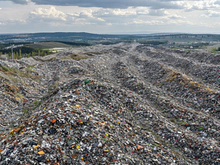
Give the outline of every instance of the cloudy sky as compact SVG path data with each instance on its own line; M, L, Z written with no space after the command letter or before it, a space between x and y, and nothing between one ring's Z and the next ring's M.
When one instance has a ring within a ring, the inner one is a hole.
M220 34L220 0L0 0L0 33L12 33L47 32L83 32L116 34L121 33L150 33L173 32L200 33L216 33Z

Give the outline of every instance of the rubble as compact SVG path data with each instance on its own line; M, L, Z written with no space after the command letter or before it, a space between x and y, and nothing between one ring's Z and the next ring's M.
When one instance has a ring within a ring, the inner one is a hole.
M53 55L51 60L40 57L33 59L25 59L15 62L8 62L4 65L10 68L17 68L16 72L22 76L16 78L21 81L11 81L1 78L1 83L0 126L0 164L135 164L218 164L220 151L219 145L220 137L219 131L220 125L219 119L220 111L219 75L220 63L200 61L195 56L189 56L187 52L165 49L157 49L143 45L135 44L121 44L107 46L99 45L72 49L66 52ZM71 53L94 54L90 58L77 61L67 58ZM12 72L1 69L0 71L9 77ZM199 56L211 58L209 54L201 54ZM20 96L20 101L16 97Z

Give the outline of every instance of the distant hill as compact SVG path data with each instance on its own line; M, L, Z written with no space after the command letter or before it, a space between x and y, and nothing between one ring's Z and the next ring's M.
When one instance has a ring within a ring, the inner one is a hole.
M21 43L42 42L50 41L52 42L56 41L75 42L86 42L90 44L104 43L110 43L129 42L133 42L134 40L139 41L148 40L146 41L153 40L167 40L171 42L198 42L203 41L207 42L212 41L219 41L220 39L220 35L216 34L187 34L175 32L176 33L167 33L137 34L98 34L83 32L53 32L55 33L42 32L42 33L10 34L1 34L0 37L0 42L11 44L14 43Z

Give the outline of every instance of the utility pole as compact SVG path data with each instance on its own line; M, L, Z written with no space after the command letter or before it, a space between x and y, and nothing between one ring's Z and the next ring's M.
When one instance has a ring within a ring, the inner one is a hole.
M12 60L13 60L13 47L11 47Z
M23 47L23 43L22 45L15 45L14 47L14 45L7 47L3 48L6 49L11 49L12 58L13 60L13 48Z

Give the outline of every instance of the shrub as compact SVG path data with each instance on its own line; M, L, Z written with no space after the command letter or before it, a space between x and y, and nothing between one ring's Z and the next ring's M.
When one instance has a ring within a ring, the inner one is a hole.
M8 71L9 71L9 68L5 66L1 65L3 66L1 66L3 70Z

